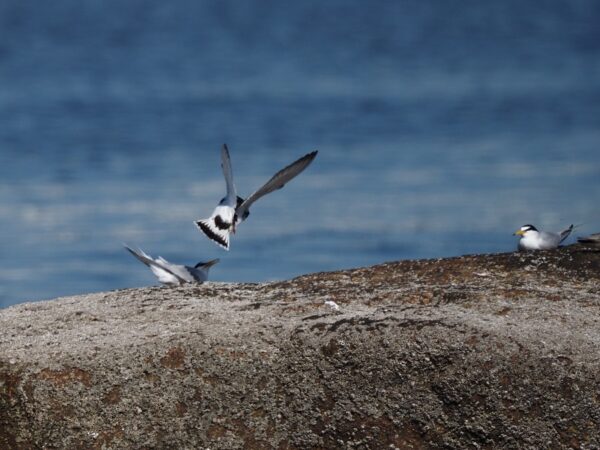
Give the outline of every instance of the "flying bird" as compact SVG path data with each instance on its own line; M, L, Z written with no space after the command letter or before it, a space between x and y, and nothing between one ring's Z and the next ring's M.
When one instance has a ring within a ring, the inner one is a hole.
M210 239L223 248L229 251L230 234L235 234L237 226L250 215L250 206L261 197L281 188L305 169L314 159L318 152L314 151L305 155L279 171L261 187L245 199L238 196L233 179L233 174L229 152L225 143L221 150L221 164L226 184L226 195L219 203L209 218L195 221L196 226Z
M558 233L552 232L540 231L531 224L528 224L521 227L513 234L521 237L519 241L518 248L520 250L547 250L556 248L569 236L575 226L571 224L568 228L563 230Z
M201 283L207 280L210 267L219 262L219 258L206 262L200 262L193 267L182 265L172 264L160 256L155 259L148 255L140 249L136 251L124 244L125 249L145 265L148 266L157 278L159 282L168 285L179 285L189 283Z
M577 240L580 243L596 245L600 245L600 233L595 233L588 236L582 237L578 237Z

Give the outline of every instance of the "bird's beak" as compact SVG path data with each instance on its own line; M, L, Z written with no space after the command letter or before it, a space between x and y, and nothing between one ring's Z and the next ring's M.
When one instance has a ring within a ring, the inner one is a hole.
M204 266L204 267L208 268L211 267L216 264L221 260L217 258L217 259L212 260L205 263Z
M520 230L518 230L514 233L513 234L513 235L518 236L523 236L524 234L524 232L523 231L519 229Z

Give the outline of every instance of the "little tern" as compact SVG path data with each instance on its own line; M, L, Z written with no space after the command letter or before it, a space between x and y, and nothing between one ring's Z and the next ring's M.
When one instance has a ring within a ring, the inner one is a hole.
M530 223L521 227L513 234L521 237L517 248L522 251L527 250L547 250L557 248L571 233L574 227L572 224L567 228L557 233L553 232L540 231Z
M229 152L227 147L224 143L221 150L221 164L226 184L226 195L219 203L209 218L195 221L196 226L210 239L225 250L229 250L230 234L235 234L238 225L246 219L250 213L249 209L252 204L263 196L281 188L305 169L316 157L317 151L310 152L279 171L261 187L245 199L238 196L233 179L233 174Z

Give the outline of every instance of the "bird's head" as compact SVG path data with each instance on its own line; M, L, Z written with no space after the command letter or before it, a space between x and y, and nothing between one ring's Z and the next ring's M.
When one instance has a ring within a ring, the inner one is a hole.
M524 225L517 230L513 235L520 236L524 237L527 233L532 232L538 232L538 231L533 225L529 224L525 225Z
M205 269L207 270L211 267L216 264L221 260L218 259L213 259L213 260L206 262L200 262L195 265L194 268L199 269Z

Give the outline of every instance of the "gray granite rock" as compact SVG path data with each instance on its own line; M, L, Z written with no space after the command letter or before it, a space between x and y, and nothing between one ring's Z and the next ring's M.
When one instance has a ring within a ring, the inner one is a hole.
M0 448L194 448L302 449L307 448L599 448L600 438L600 253L592 248L576 245L549 252L471 256L449 259L398 262L339 272L314 274L283 282L260 284L207 284L177 288L131 289L18 305L0 311Z

